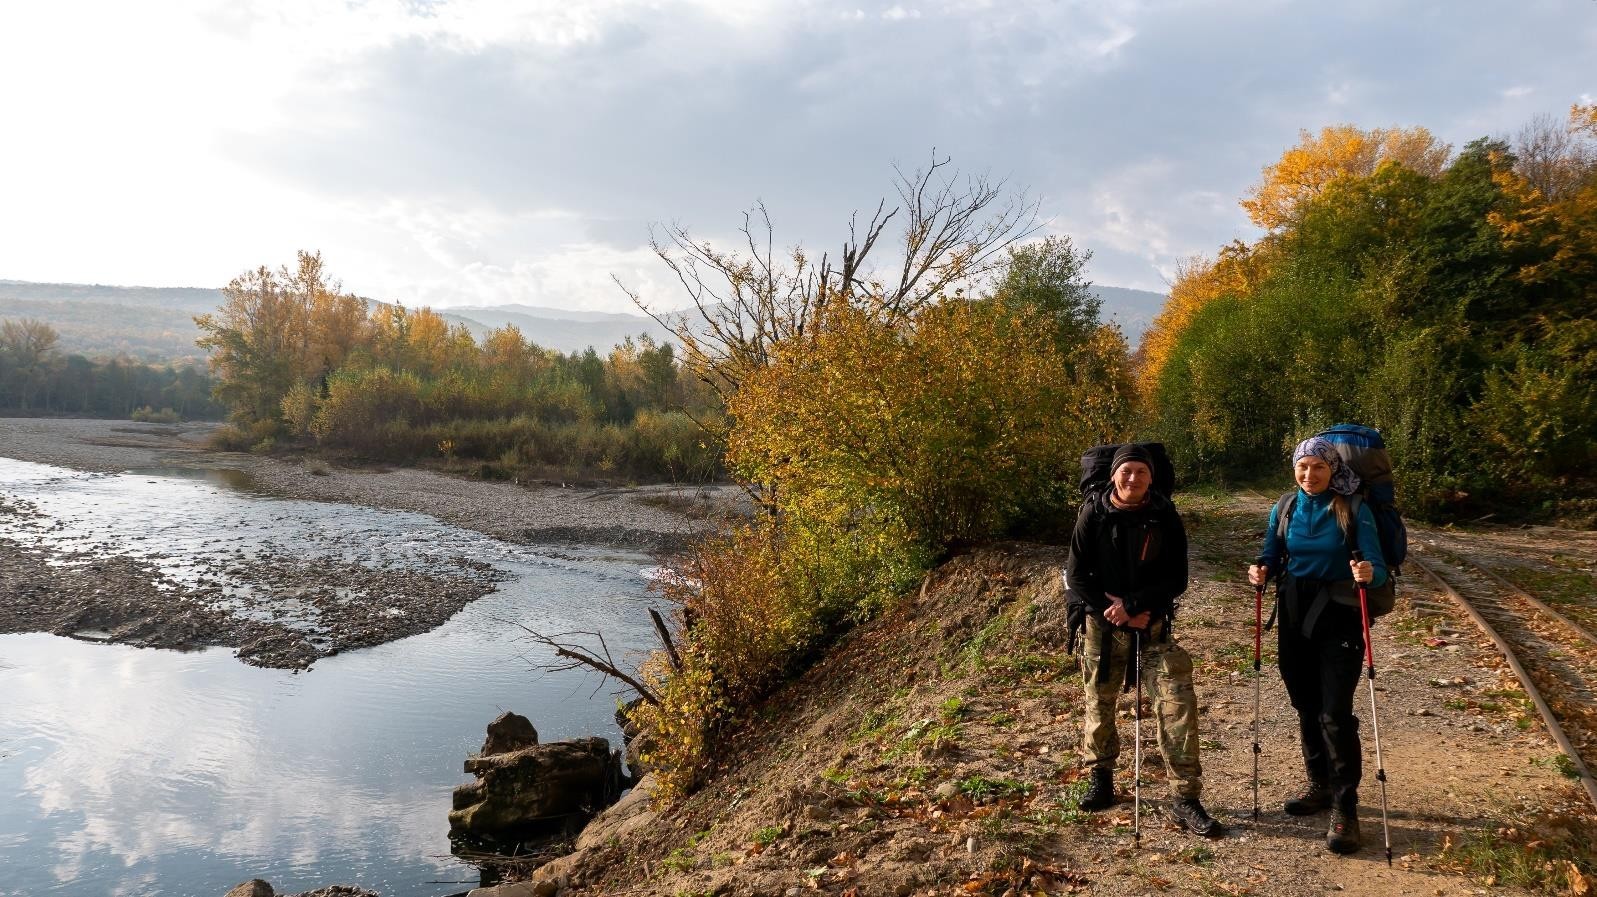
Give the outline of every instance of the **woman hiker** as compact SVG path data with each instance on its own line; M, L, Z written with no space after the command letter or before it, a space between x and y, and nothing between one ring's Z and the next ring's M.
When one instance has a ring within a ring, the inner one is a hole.
M1374 518L1368 506L1359 502L1355 520L1348 498L1360 484L1330 441L1315 436L1297 445L1292 458L1297 489L1282 540L1278 517L1282 502L1270 514L1259 562L1248 567L1248 582L1257 587L1278 576L1278 659L1281 676L1298 716L1307 784L1301 793L1285 801L1286 813L1304 816L1332 810L1325 843L1331 851L1346 855L1360 848L1357 789L1362 775L1362 748L1353 704L1364 654L1363 629L1355 583L1378 588L1388 577ZM1356 545L1363 559L1355 559L1348 546Z
M1174 798L1165 811L1172 820L1194 833L1218 838L1224 828L1208 814L1199 799L1202 788L1199 758L1198 711L1190 655L1169 636L1176 598L1185 591L1188 582L1187 539L1181 519L1170 499L1151 488L1154 462L1146 450L1136 445L1124 445L1113 455L1108 488L1089 494L1077 517L1065 573L1067 599L1077 619L1086 618L1081 662L1086 702L1082 759L1090 767L1091 785L1080 806L1091 811L1106 808L1114 802L1113 772L1120 749L1114 708L1120 692L1134 680L1133 643L1141 644L1140 669L1152 698L1160 744Z

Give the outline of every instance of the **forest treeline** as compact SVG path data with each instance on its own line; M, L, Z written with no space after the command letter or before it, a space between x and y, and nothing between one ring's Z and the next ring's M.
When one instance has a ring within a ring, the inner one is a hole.
M566 354L536 346L512 325L492 331L479 343L463 325L452 326L432 310L371 303L344 291L327 277L319 253L301 252L294 267L258 268L234 279L223 291L224 302L216 312L196 317L217 381L216 396L230 411L218 443L228 448L266 450L291 439L366 458L411 461L433 459L462 465L488 477L597 475L695 481L711 478L720 471L719 402L676 361L674 347L642 337L622 343L603 356L593 349Z
M1381 428L1397 468L1400 504L1421 516L1444 517L1505 509L1597 518L1592 466L1597 456L1597 187L1597 106L1575 106L1566 121L1538 118L1512 139L1478 139L1455 153L1422 128L1367 131L1340 125L1309 134L1273 164L1242 204L1264 235L1253 243L1237 242L1182 267L1165 308L1142 343L1138 369L1144 432L1165 441L1189 478L1232 479L1283 468L1284 451L1296 440L1330 423L1349 419Z
M41 415L69 415L119 418L138 417L161 420L194 419L219 419L223 409L211 399L212 381L201 365L187 364L159 365L119 358L95 359L58 350L59 335L48 323L32 318L0 319L0 414Z

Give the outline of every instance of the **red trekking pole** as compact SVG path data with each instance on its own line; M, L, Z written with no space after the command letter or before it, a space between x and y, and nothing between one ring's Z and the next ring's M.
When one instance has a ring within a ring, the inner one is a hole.
M1367 589L1363 583L1357 583L1362 618L1367 664L1367 672L1377 763L1377 779L1380 783L1384 846L1388 865L1392 866L1393 860L1388 819L1386 787L1387 780L1382 757L1375 691L1376 670L1373 660L1373 647L1370 631L1370 618L1368 608ZM1355 561L1363 562L1362 552L1355 551L1351 554Z

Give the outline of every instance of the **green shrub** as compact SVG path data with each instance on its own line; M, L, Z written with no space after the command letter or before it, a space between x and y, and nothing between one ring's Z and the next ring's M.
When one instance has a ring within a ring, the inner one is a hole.
M164 407L157 411L153 410L151 406L145 405L135 410L130 416L132 420L141 422L162 423L177 423L182 421L182 416L170 407Z

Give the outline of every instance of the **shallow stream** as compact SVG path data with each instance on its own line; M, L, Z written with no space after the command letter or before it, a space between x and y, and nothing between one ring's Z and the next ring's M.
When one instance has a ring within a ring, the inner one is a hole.
M207 575L223 560L278 553L323 556L358 565L421 570L486 563L506 577L497 590L427 633L318 660L308 673L256 668L240 663L227 647L185 652L143 649L40 634L0 635L0 895L156 895L218 897L238 881L264 877L282 894L335 883L358 884L391 897L431 897L465 891L476 883L476 871L449 856L446 813L466 755L480 748L485 723L506 708L530 716L544 741L596 733L619 745L611 686L579 673L549 674L531 669L545 658L517 624L545 632L602 631L616 655L650 644L644 555L601 549L518 546L451 526L426 515L257 496L218 476L155 471L120 475L88 474L0 458L0 499L28 503L28 524L0 516L0 539L56 551L146 558L176 583ZM247 594L250 582L230 582L228 587Z

